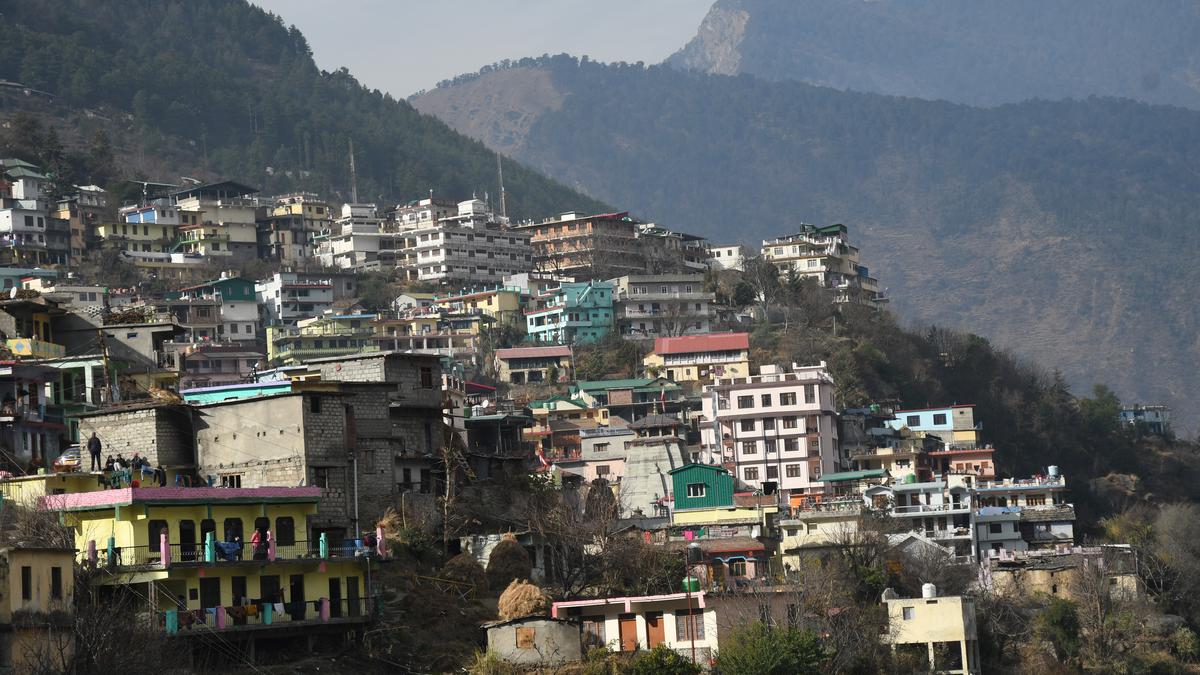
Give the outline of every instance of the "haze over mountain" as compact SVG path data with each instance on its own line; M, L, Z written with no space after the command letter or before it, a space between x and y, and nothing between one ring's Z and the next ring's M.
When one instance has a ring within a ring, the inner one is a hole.
M756 248L764 238L788 234L801 222L847 223L862 246L866 264L889 286L895 308L908 320L968 328L1066 374L1078 392L1107 381L1128 400L1167 401L1180 410L1200 392L1200 376L1182 365L1200 360L1194 288L1200 277L1194 257L1200 243L1200 112L1113 99L1026 103L983 109L945 103L837 91L805 84L586 62L565 56L521 62L465 78L414 100L417 109L438 115L454 127L608 203L720 242L742 241Z
M966 2L955 0L717 0L693 39L666 62L674 67L728 75L745 73L773 80L792 79L843 89L988 105L1038 98L1082 98L1093 95L1127 97L1149 102L1200 108L1200 4L1190 0L1087 0L1005 0L1001 2Z

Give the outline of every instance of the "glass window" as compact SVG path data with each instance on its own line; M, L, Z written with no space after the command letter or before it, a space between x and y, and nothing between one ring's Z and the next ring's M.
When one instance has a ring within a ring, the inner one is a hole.
M784 429L794 429L798 428L798 418L794 416L784 417L782 420L783 424L782 425Z
M742 444L742 451L744 455L751 455L757 453L757 446L756 442L752 441L744 441Z
M945 425L947 422L947 414L933 414L933 425Z
M796 405L797 398L795 392L790 392L786 393L780 393L780 406L792 406Z
M772 398L771 394L762 394L760 398L762 407L771 407L772 403Z
M902 616L905 621L913 620L915 616L915 607L902 607Z
M687 497L694 498L700 498L705 496L706 492L706 485L703 483L691 483L686 485L686 491Z
M754 481L759 480L759 471L757 467L748 467L744 469L744 473L743 475L745 480Z
M737 399L737 406L739 409L752 408L754 407L754 402L753 396L739 396Z
M676 637L677 641L691 641L692 639L703 640L705 637L703 609L694 608L692 609L680 609L675 611L677 633Z
M906 426L910 427L915 427L920 426L920 419L919 415L908 415L906 418Z
M785 466L785 475L790 478L797 478L801 477L801 466L798 464L790 464Z
M773 431L775 428L775 418L765 418L762 420L763 424L763 431Z
M778 479L778 467L774 465L769 465L766 469L766 476L767 480L774 480Z
M753 419L741 419L740 422L740 430L746 432L750 432L755 430L756 426L756 421Z

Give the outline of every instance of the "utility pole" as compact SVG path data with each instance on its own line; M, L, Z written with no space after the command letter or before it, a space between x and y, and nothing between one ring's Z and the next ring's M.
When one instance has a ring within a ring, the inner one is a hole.
M357 179L353 139L349 138L349 164L351 180L351 202L357 204L358 202Z
M503 181L502 160L501 156L497 151L496 155L499 186L499 194L500 216L506 221L507 217L506 206L506 193Z
M116 402L117 398L114 391L113 385L110 379L110 362L106 339L102 325L97 328L98 338L102 354L102 379L105 393L103 403L111 403Z

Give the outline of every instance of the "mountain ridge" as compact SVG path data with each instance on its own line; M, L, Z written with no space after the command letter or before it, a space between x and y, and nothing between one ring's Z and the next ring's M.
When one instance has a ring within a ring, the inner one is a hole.
M413 105L547 173L649 219L724 241L735 238L757 247L762 239L787 234L800 222L847 222L863 251L864 262L892 291L898 311L915 321L971 330L1066 374L1077 392L1106 381L1130 400L1171 403L1181 410L1200 382L1170 364L1200 358L1196 310L1184 287L1200 279L1185 252L1198 248L1195 207L1200 178L1192 167L1200 148L1200 112L1113 99L1056 102L1038 101L981 109L956 104L846 92L797 83L681 72L670 68L598 64L565 56L519 61L503 70L505 97L520 101L521 133L505 123L510 110L492 108L496 70L424 94ZM523 78L554 87L558 110L538 109L515 91Z

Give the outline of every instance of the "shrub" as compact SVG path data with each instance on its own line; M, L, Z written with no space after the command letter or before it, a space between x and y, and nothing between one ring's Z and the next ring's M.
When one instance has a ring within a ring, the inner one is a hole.
M770 628L759 621L734 631L723 641L715 662L717 669L724 675L815 675L822 672L822 667L828 656L817 637L810 632L791 628Z
M492 652L476 652L473 662L468 666L467 671L470 675L521 675L523 671L515 665L506 662L501 659Z
M1171 636L1171 642L1172 650L1179 659L1190 662L1196 660L1200 653L1200 640L1194 632L1185 626L1180 626Z
M1054 598L1037 617L1035 621L1035 635L1050 642L1053 646L1060 661L1077 656L1081 647L1079 621L1074 603L1066 600Z
M659 644L654 649L640 653L636 658L628 672L632 675L699 675L703 670L687 658L677 653L663 644Z
M493 589L505 589L514 579L529 580L531 573L532 565L527 551L518 543L513 535L507 533L502 540L493 550L489 558L486 574L489 587Z

